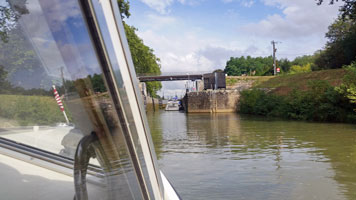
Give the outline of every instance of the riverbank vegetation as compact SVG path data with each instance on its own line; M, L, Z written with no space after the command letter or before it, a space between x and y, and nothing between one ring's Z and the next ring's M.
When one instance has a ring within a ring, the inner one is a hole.
M236 86L243 84L249 83L253 86L256 86L266 82L277 77L272 76L226 76L226 86L231 89L236 88Z
M257 82L254 86L256 88L264 88L270 90L274 94L285 95L289 93L293 90L300 90L304 91L308 89L308 84L310 81L319 80L325 81L332 86L340 86L344 77L346 73L346 69L331 69L327 70L314 71L309 73L286 74L288 75L273 77L268 79L264 81Z
M0 117L8 120L12 120L22 126L35 125L54 125L54 123L65 122L63 115L59 108L57 104L52 97L44 96L36 96L14 95L0 95Z
M253 114L274 117L279 117L291 119L327 122L343 122L356 123L356 62L351 65L344 68L345 73L340 84L335 85L336 83L331 80L325 79L310 79L306 81L305 86L301 84L295 86L291 91L283 93L278 92L278 88L263 89L256 87L251 90L246 90L241 92L240 109L240 113ZM307 77L299 77L299 79L307 80ZM290 84L288 87L292 87Z

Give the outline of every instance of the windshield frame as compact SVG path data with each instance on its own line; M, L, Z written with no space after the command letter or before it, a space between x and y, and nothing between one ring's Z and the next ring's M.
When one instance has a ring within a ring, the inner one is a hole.
M113 43L118 45L114 45L114 54L119 63L120 71L123 72L123 84L125 87L137 130L138 139L142 149L143 155L148 172L149 180L153 190L154 199L162 199L164 192L161 175L159 171L156 157L146 117L143 112L144 108L138 87L138 83L131 55L127 41L119 9L116 0L100 1L103 10L109 34ZM106 47L100 27L100 21L97 17L95 8L90 0L79 0L80 4L83 10L83 14L86 19L89 32L92 38L94 47L96 50L102 71L111 97L113 101L121 122L127 125L125 128L126 133L124 133L128 150L129 150L131 159L135 168L137 177L141 187L143 197L149 199L149 194L145 180L134 143L132 134L128 126L123 103L119 97L119 88L117 80L117 74L115 74L113 66L110 62L110 50Z

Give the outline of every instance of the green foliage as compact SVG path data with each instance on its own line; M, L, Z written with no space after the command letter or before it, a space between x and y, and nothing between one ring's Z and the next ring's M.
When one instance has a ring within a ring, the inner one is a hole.
M17 27L9 32L8 39L7 43L0 41L0 60L4 70L7 72L7 80L12 83L18 84L27 87L27 89L32 87L41 85L45 87L51 84L51 78L47 75L45 70L42 66L40 61L36 55L31 44L26 38L27 38L19 27ZM15 87L18 85L12 85Z
M350 65L345 67L347 71L347 74L344 76L342 85L341 86L337 88L339 92L348 98L350 102L356 104L356 62L354 62Z
M280 112L281 105L282 105L284 101L284 97L273 95L268 94L264 91L262 90L255 89L251 90L246 90L241 92L240 107L240 112L242 113L249 114L253 114L267 116L279 116L281 111Z
M8 38L8 32L16 25L13 22L17 20L17 18L13 11L9 8L4 6L0 6L0 39L5 42L7 42Z
M227 77L226 80L226 85L228 86L232 86L236 84L238 80L236 79Z
M101 92L99 93L106 92L107 90L107 89L104 82L102 75L94 74L93 76L89 75L88 78L88 80L89 78L93 87L94 92Z
M141 74L153 74L157 75L161 74L160 64L160 60L154 55L153 50L144 44L141 38L138 37L136 33L137 29L135 27L127 25L128 24L124 23L124 26L132 57L136 72L136 73ZM160 82L148 82L147 84L147 88L148 92L151 96L155 96L157 91L161 89L162 86Z
M295 65L291 66L289 73L292 74L302 73L311 72L311 64L309 63L302 66L298 65Z
M3 66L0 65L0 84L6 81L7 76L7 72L5 71Z
M240 76L244 74L246 75L267 76L273 75L273 59L271 56L267 57L258 57L254 58L249 56L245 57L244 56L237 58L231 57L227 63L225 68L225 72L230 76ZM306 55L304 56L298 57L291 61L287 59L283 59L277 60L277 67L281 68L281 73L287 73L292 70L291 74L303 72L308 72L312 70L317 65L314 64L316 57L315 55Z
M336 88L331 86L327 81L319 80L311 81L308 84L309 89L305 91L298 90L294 90L286 96L281 96L265 92L266 91L254 89L241 92L240 108L240 112L248 114L253 114L267 116L279 117L300 120L318 121L325 122L356 122L356 112L352 112L356 107L356 105L352 104L347 97Z
M153 50L144 44L141 38L138 37L136 33L137 29L135 27L127 25L125 22L123 22L125 30L126 35L130 49L131 54L135 68L136 74L152 74L157 75L161 74L160 65L160 60L154 55ZM121 15L122 18L130 16L129 8L130 8L128 0L117 0ZM147 82L146 84L148 93L155 98L156 92L162 88L161 82Z
M126 17L129 18L131 14L130 14L129 10L130 6L128 1L124 0L117 0L118 5L120 10L121 16L122 18Z
M0 39L3 43L8 41L8 36L9 32L17 26L17 21L20 17L20 16L24 14L28 14L28 11L25 4L26 4L26 0L18 0L14 2L13 3L13 10L10 6L8 2L4 2L0 7Z
M9 95L0 95L0 117L17 121L19 124L24 126L29 125L53 125L59 122L65 122L63 115L60 110L53 97L35 96ZM67 112L69 119L71 114Z
M258 75L256 76L272 75L273 73L273 60L272 56L266 57L258 57L254 58L249 56L246 57L242 56L237 58L231 57L229 61L228 60L224 71L230 76L240 76L244 74L247 75Z
M0 94L8 93L7 92L11 88L11 84L7 81L7 71L5 71L3 66L0 65Z
M314 63L315 59L315 56L311 55L305 55L303 56L297 57L293 60L292 64L295 65L301 65L299 66L306 65L312 63Z
M334 23L329 26L329 29L325 36L328 40L324 50L320 53L315 61L316 67L317 70L324 69L330 69L341 68L345 65L349 65L355 59L356 55L356 25L355 20L348 19L338 18Z
M356 19L356 1L354 0L329 0L330 5L331 4L335 4L333 3L341 1L345 3L340 7L341 15L343 19ZM317 0L318 5L320 5L326 0Z
M310 65L311 70L315 70L316 68L315 61L318 55L318 53L317 53L313 55L306 55L298 57L297 57L293 60L292 65L297 65L301 66Z
M287 59L279 59L281 60L277 61L277 66L280 67L281 71L283 72L287 72L289 71L291 66L292 66L292 62Z

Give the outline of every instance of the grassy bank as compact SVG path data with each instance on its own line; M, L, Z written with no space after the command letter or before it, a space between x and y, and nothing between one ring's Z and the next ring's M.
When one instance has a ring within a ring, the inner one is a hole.
M356 68L349 68L347 69L327 70L291 75L281 76L273 78L255 85L252 89L241 92L240 107L240 112L243 113L302 120L329 122L343 122L356 123L356 101L354 100L356 96Z
M271 76L227 76L226 79L226 83L227 87L232 87L232 88L237 85L243 83L241 84L247 83L251 83L251 85L256 86L254 85L259 85L275 77Z
M65 122L63 115L60 110L53 97L43 96L34 96L12 95L0 95L0 117L8 121L12 121L14 126L19 125L23 126L32 125L52 125L59 122Z
M344 77L346 73L346 69L331 69L329 70L316 71L304 73L284 75L266 79L265 81L260 81L255 83L254 88L267 88L272 90L272 93L282 95L286 95L293 91L294 89L298 90L305 91L309 89L308 83L311 81L325 81L332 86L340 86Z

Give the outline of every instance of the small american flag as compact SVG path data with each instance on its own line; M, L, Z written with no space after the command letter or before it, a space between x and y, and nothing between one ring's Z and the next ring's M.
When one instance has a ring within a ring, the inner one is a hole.
M57 103L63 113L64 110L64 107L59 95L54 85L53 84L54 96L55 94L55 99L57 102Z
M56 100L58 105L60 108L60 109L62 112L66 120L67 124L69 124L69 122L68 118L64 109L64 107L59 95L57 90L56 89L54 84L53 86L54 93L55 97L55 101Z

